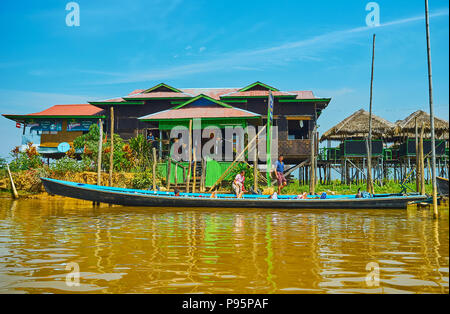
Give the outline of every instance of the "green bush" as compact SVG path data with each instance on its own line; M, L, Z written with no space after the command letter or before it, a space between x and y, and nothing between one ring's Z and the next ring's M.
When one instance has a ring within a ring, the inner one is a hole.
M131 183L132 184L132 188L137 189L145 189L152 188L153 182L152 173L149 169L148 171L140 172L135 175Z
M0 170L2 170L6 169L7 163L6 159L2 158L0 158Z
M10 170L13 171L29 170L36 169L42 167L43 163L41 158L33 144L29 143L27 148L24 152L20 152L18 146L13 150L11 155L13 159L10 164Z
M133 157L133 162L138 171L147 169L151 167L152 159L151 154L152 156L152 147L150 142L141 134L140 134L135 137L129 140L129 145L131 149Z
M74 148L79 149L83 149L82 157L91 169L96 168L98 157L98 143L100 135L98 124L92 124L88 133L76 138L74 141ZM122 138L118 134L114 134L114 144L113 167L115 171L129 171L132 167L131 156L129 147L124 142ZM106 137L103 133L102 158L102 169L109 170L110 164L111 141L109 137L105 142Z
M53 171L62 173L63 172L81 172L87 170L91 170L90 167L90 160L86 159L84 159L80 161L78 161L69 157L66 156L56 161L49 167Z

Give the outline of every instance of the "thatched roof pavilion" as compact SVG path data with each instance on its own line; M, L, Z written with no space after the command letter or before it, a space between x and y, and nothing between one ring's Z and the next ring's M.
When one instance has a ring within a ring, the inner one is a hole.
M369 128L369 113L363 109L361 109L356 112L339 123L324 133L321 138L320 141L330 140L341 141L345 139L350 139L365 138L368 136ZM382 118L372 114L372 134L374 138L385 138L387 134L390 138L390 134L395 125L392 123Z
M393 136L398 137L415 137L415 132L416 122L419 130L419 135L423 122L425 126L425 134L427 138L431 137L430 132L430 115L422 110L418 110L410 115L406 118L404 120L400 120L395 123L395 127L393 129ZM442 139L449 139L449 122L445 120L435 117L435 134L437 138Z

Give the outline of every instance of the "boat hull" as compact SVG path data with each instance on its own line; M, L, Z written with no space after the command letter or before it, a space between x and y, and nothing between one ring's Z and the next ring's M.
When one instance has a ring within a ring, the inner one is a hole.
M438 177L437 178L437 186L439 194L443 196L449 196L449 180L444 178Z
M95 202L127 206L197 208L259 208L282 209L406 209L409 202L426 199L426 196L404 197L381 197L362 199L350 198L316 199L301 200L287 199L276 199L278 200L256 198L252 199L222 198L196 197L182 197L156 195L148 191L142 191L119 189L116 191L90 185L76 183L42 178L44 186L48 193L78 199Z

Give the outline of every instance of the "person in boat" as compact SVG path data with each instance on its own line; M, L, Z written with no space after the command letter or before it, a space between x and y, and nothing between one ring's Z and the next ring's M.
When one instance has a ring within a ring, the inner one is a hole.
M302 194L297 196L296 199L300 199L304 200L308 199L308 196L306 192L305 192Z
M175 189L174 192L174 196L179 197L180 195L180 191L177 189Z
M278 195L277 192L275 192L271 195L270 199L274 199L274 200L278 199Z
M325 192L323 192L320 197L320 199L326 199L327 197L327 193Z
M217 198L217 191L216 191L212 192L212 194L210 196L210 198L215 199Z
M355 197L356 198L371 198L373 197L372 194L369 193L365 191L361 192L360 190L362 189L359 188L357 193Z
M284 167L285 165L283 159L284 161L284 157L281 155L280 155L276 163L276 169L275 169L278 185L278 194L281 194L281 190L285 187L287 186L287 181L284 175Z
M245 176L245 172L243 169L241 172L237 174L232 184L232 187L235 192L237 198L242 198L242 196L245 190L244 189Z

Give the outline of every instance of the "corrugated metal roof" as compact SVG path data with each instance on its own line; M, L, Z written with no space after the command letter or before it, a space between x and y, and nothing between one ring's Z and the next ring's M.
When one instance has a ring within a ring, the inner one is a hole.
M183 97L186 98L190 98L193 96L191 95L186 93L168 92L152 92L150 93L142 93L124 97L125 98L129 99L138 98L144 98L148 99L157 98L179 98Z
M164 98L174 98L174 99L182 97L187 98L195 97L201 94L204 94L219 101L223 97L268 97L270 91L266 90L258 90L239 92L240 88L179 88L182 93L172 92L159 92L143 93L145 89L136 89L126 96L102 101L100 102L125 102L124 98L128 99L141 98L145 99ZM271 93L275 96L296 96L296 99L316 99L312 91L274 91Z
M55 105L49 108L37 113L28 114L28 116L88 116L92 115L93 116L101 114L103 111L103 109L97 107L89 104L71 104L67 105Z
M314 99L315 97L313 92L311 91L292 91L291 93L295 94L297 95L296 99Z
M220 100L220 96L237 91L240 88L189 88L185 89L181 89L183 92L197 96L201 94L204 94L208 96L217 100Z
M139 118L139 119L144 120L158 120L181 119L204 118L243 118L260 117L260 115L252 112L236 108L229 108L214 106L209 107L197 107L183 108L172 110L167 110Z
M240 92L239 91L221 95L223 97L268 97L269 95L269 90L254 90L250 91ZM272 91L272 95L275 96L294 96L297 95L289 92L276 91Z

